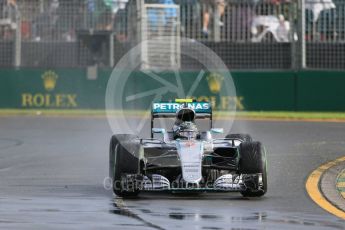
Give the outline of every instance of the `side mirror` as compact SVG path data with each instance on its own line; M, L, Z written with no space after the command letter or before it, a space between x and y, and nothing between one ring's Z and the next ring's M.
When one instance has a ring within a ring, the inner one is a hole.
M224 129L222 128L213 128L209 131L211 131L211 133L218 134L222 134L224 131Z
M152 133L158 134L162 134L163 136L163 140L164 142L168 142L169 140L169 136L165 129L163 128L152 128Z
M152 128L152 132L155 133L159 133L163 134L167 132L166 131L164 128Z

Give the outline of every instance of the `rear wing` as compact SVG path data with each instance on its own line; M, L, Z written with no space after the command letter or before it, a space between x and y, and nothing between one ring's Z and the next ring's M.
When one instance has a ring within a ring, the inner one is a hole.
M212 117L212 111L211 104L208 102L196 102L191 99L176 99L175 102L160 102L154 103L152 104L151 115L151 138L153 138L153 134L152 129L154 126L154 119L157 118L174 118L176 117L176 113L182 108L189 108L194 110L196 115L195 119L202 119L209 118L210 122L210 128L214 127L213 126Z
M188 102L176 100L175 102L163 102L153 103L151 112L152 114L152 118L172 118L176 116L176 114L180 109L185 108L189 108L195 111L196 115L196 119L208 118L212 119L212 111L211 104L208 102Z
M154 119L157 118L175 118L178 111L183 108L188 108L194 110L196 115L194 119L207 119L207 117L210 121L210 128L212 128L212 111L211 104L208 102L196 102L190 99L176 99L175 102L160 102L154 103L152 104L151 115L151 138L153 138L153 134L152 129L154 126Z

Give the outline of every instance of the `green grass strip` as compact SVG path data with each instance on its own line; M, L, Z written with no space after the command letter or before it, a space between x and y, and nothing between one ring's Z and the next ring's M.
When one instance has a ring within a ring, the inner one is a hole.
M292 112L286 111L288 112L237 112L237 116L241 117L241 116L245 117L272 118L296 119L336 119L345 120L345 112Z
M345 187L337 187L337 190L340 192L345 192Z
M341 194L339 195L343 195L341 193L345 192L345 187L341 186L340 185L341 182L345 182L345 169L341 171L338 175L336 181L336 187L337 191Z
M278 111L280 112L248 112L240 111L236 112L235 116L239 118L258 119L278 119L301 120L334 120L345 121L345 112L284 112ZM33 109L0 109L0 116L12 116L27 115L34 116L38 115L49 116L105 116L106 114L105 110L78 109L74 110L74 109ZM149 113L149 111L140 110L136 110L116 111L116 110L109 113L115 116L122 113L126 115L141 116L145 114ZM234 117L234 113L224 112L214 112L214 116L222 118L227 118Z

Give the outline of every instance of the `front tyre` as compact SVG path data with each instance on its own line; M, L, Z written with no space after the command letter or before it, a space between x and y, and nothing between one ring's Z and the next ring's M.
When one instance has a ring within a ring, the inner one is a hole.
M260 142L243 142L240 146L240 159L239 170L241 174L250 175L245 177L243 181L246 187L246 190L240 193L245 197L260 197L264 195L267 191L267 166L266 153L264 148Z
M138 195L139 191L135 186L132 191L126 191L125 185L123 179L121 178L127 174L131 174L134 175L139 173L139 157L138 159L139 144L134 141L138 138L133 135L122 134L120 135L115 135L111 138L110 145L110 160L109 173L111 178L113 178L113 189L114 193L118 196L125 197L132 197Z

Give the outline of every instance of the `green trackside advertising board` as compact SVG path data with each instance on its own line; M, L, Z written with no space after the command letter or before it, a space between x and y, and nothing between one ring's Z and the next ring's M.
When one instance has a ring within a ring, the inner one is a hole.
M38 69L0 70L0 71L0 90L1 94L0 101L0 108L45 109L72 109L91 108L100 109L104 108L104 95L107 79L99 77L97 80L86 80L86 71L81 69L42 69Z
M298 73L292 72L231 72L236 89L236 94L220 95L224 80L221 76L206 72L193 92L194 99L210 102L213 108L220 110L228 110L236 107L237 110L256 111L264 110L269 111L279 110L288 111L294 110L305 111L345 111L345 91L343 87L345 83L345 72L333 72L307 71ZM86 69L0 69L0 108L41 109L105 109L105 94L108 80L111 75L111 69L98 69L97 78L88 79ZM162 87L160 82L146 76L141 72L131 73L122 89L114 89L123 92L123 109L148 109L153 99L152 95L144 97L140 101L130 100L141 93ZM180 72L182 84L186 91L191 88L198 74L194 72ZM173 73L159 73L161 78L174 84L178 84L171 80ZM178 97L168 92L160 97L161 100L169 100Z
M241 109L246 110L259 111L263 110L268 111L273 111L277 110L286 111L291 111L295 109L295 76L293 72L235 72L232 74L239 99L241 102Z
M298 81L296 87L297 102L296 109L299 110L303 110L307 111L311 110L322 111L345 111L345 72L339 71L303 71L298 73Z

